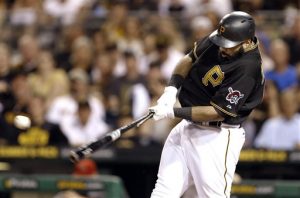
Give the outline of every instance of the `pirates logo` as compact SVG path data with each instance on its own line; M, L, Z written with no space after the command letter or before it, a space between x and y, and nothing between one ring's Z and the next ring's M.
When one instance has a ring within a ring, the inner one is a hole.
M229 93L227 94L226 99L228 101L232 104L237 104L240 99L244 97L244 94L241 94L241 92L237 90L233 90L232 87L229 87L228 89Z
M219 32L220 31L222 33L226 32L225 31L225 27L224 26L220 26Z

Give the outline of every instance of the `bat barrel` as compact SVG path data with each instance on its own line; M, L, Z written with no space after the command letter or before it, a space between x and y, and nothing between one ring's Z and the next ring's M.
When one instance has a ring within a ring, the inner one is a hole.
M75 151L71 151L70 156L71 157L69 157L72 162L77 162L82 159L89 156L95 151L104 146L112 142L113 138L112 136L107 135L102 139L95 141L85 146L81 147L77 150Z
M82 159L86 157L91 155L92 153L98 149L111 143L118 139L122 134L123 133L134 127L138 127L147 120L151 118L153 116L154 112L148 112L150 113L133 122L129 124L111 132L107 134L101 139L97 140L74 151L71 151L70 153L70 157L69 157L72 162L77 162Z

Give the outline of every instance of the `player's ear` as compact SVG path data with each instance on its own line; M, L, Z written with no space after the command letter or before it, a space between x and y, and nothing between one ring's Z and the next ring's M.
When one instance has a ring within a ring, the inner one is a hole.
M248 39L244 41L242 45L245 50L246 50L251 46L252 40L250 39Z

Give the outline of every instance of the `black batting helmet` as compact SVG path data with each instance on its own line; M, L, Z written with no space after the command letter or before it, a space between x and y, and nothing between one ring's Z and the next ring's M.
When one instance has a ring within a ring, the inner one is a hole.
M244 12L240 11L235 11L231 13L226 15L221 19L217 30L216 30L210 34L209 39L215 44L221 47L227 48L231 48L236 46L248 39L252 39L254 37L255 33L255 23L253 18L248 14Z

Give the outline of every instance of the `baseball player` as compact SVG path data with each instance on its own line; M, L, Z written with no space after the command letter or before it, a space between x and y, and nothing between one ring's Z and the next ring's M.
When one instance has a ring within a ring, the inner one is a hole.
M157 102L157 105L149 108L154 114L154 120L177 117L183 119L170 133L165 143L162 153L157 182L150 198L179 198L191 184L195 186L199 198L230 198L231 185L239 155L245 140L245 132L241 124L258 104L262 101L264 86L264 79L261 58L258 46L258 41L255 35L255 23L253 18L245 12L236 11L224 16L219 23L218 29L203 39L195 43L193 50L179 61L164 92ZM176 95L182 107L175 108Z

